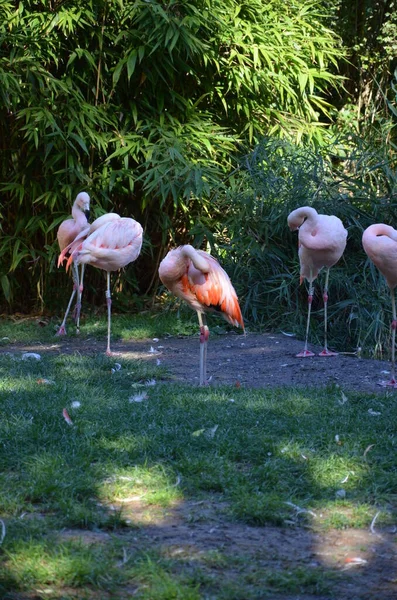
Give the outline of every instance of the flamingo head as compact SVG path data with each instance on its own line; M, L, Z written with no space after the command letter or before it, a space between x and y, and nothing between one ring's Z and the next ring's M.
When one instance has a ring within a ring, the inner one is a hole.
M291 232L296 231L297 231L304 221L304 219L292 219L288 218L288 226Z
M85 192L81 192L76 196L76 201L77 205L80 209L85 215L88 222L90 215L90 196Z

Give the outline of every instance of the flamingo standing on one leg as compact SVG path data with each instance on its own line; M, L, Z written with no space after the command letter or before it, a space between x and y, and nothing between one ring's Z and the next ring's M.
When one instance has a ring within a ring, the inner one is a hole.
M143 231L141 225L132 218L122 218L114 213L110 213L95 220L83 241L75 239L70 248L71 253L67 263L67 268L72 264L90 264L107 272L107 283L106 296L108 312L108 330L106 355L111 356L110 344L111 322L111 306L110 273L126 266L137 259L141 249ZM60 262L65 257L61 253ZM81 237L86 233L82 232Z
M300 276L301 282L305 279L309 281L308 302L308 312L304 350L297 355L297 357L305 357L315 355L307 349L311 309L314 291L313 283L322 267L326 267L326 277L323 291L324 309L324 348L319 356L332 356L338 354L328 350L327 343L327 313L329 272L331 267L336 264L341 257L346 246L347 231L338 217L319 214L313 207L301 207L291 212L288 217L288 225L291 231L299 230L298 236L299 242Z
M164 285L173 293L185 301L191 308L197 312L200 329L200 386L207 384L206 373L206 359L209 334L205 313L212 312L219 314L232 325L244 327L243 320L237 296L229 277L215 258L203 251L194 249L191 245L185 245L169 251L159 266L159 276Z
M362 239L363 248L368 256L383 275L390 290L392 307L392 321L391 325L392 333L391 362L391 380L379 383L382 385L397 388L397 382L395 372L395 343L397 323L395 296L394 290L397 285L397 231L392 227L385 224L373 224L364 231Z
M61 252L75 239L78 234L89 226L88 222L90 211L90 196L85 192L80 192L75 199L72 209L72 218L64 221L60 224L57 234L57 238ZM79 279L78 267L74 265L72 274L73 276L73 290L61 325L58 330L56 335L66 335L66 320L72 304L74 296L77 290L76 319L76 330L79 334L79 325L81 305L81 298L84 274L84 264L81 268L81 275Z

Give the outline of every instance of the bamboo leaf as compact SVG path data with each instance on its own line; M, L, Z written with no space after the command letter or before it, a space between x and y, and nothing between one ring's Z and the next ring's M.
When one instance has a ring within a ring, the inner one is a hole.
M122 71L125 65L125 63L126 61L124 57L123 59L119 61L113 73L113 84L116 85L117 85L118 82Z
M7 275L2 275L1 278L1 285L4 296L7 302L10 303L12 298L11 291L10 281Z
M137 55L136 50L133 50L129 55L127 61L127 73L128 79L129 81L131 77L135 70L136 63L137 59Z
M308 73L299 73L299 84L301 93L303 93L306 87L308 80Z
M78 135L74 133L69 133L70 137L76 141L84 152L87 154L89 154L88 148L87 147L83 139Z

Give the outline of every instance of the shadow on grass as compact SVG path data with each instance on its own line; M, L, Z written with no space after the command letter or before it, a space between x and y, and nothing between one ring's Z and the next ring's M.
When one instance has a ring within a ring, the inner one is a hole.
M144 361L124 360L120 371L112 373L113 360L102 357L60 356L29 363L5 356L0 358L2 420L0 424L1 512L7 531L2 546L0 588L4 598L23 597L23 593L52 598L94 597L189 598L264 598L299 594L299 598L393 598L396 592L393 561L396 555L394 537L387 529L394 521L396 491L394 449L397 405L386 397L352 396L342 405L334 387L307 393L295 390L200 389L166 385L144 385L155 371ZM74 425L68 425L61 415L66 407ZM377 512L376 532L369 531ZM376 419L367 412L370 408L379 412ZM51 383L37 384L45 376Z

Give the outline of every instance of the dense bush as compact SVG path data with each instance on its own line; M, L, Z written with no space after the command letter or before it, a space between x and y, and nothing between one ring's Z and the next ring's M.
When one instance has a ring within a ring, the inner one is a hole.
M307 315L307 288L299 285L299 265L297 249L297 234L289 232L286 219L290 211L300 206L311 205L319 212L339 216L348 230L347 248L341 261L331 269L329 292L330 342L340 349L351 350L360 346L379 352L388 349L391 314L390 295L383 278L368 260L362 248L361 239L363 230L372 223L383 222L397 226L397 183L396 160L389 157L387 151L380 149L376 152L361 139L350 137L318 150L285 142L264 139L241 165L241 171L229 193L216 199L215 205L219 213L214 231L213 220L203 219L195 231L198 239L207 237L233 279L242 301L245 316L249 323L303 334ZM311 340L321 343L323 332L323 305L321 291L325 275L320 273L316 284Z
M147 234L142 258L123 277L124 303L129 304L134 293L154 293L157 266L170 240L185 240L198 215L210 209L210 198L228 173L241 148L265 133L321 140L328 108L327 99L328 88L337 85L336 65L343 53L337 36L330 30L327 10L316 1L282 0L240 2L236 0L89 0L83 3L72 0L27 0L23 2L0 2L0 135L2 142L0 168L0 282L9 310L53 309L60 305L65 277L53 272L58 248L54 240L57 224L69 213L74 196L83 189L92 194L94 216L112 209L141 220ZM87 287L96 288L101 275L87 274Z

